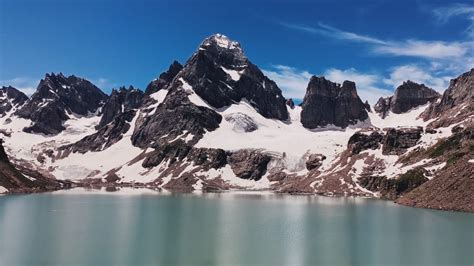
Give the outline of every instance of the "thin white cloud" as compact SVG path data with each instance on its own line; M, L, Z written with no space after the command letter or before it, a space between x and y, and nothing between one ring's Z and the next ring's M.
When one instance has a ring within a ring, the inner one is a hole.
M439 23L444 24L446 23L454 17L462 17L470 21L470 25L466 28L465 32L471 37L474 37L474 5L461 4L453 4L449 6L441 7L434 9L433 12Z
M106 78L99 78L97 79L90 79L91 82L99 88L103 90L106 90L111 89L117 86L116 83L113 82Z
M395 88L402 84L404 81L409 80L419 83L422 83L429 87L434 89L441 93L448 87L450 79L455 77L445 76L435 76L429 72L420 67L416 65L403 65L394 67L389 75L389 77L383 80L385 84L389 85Z
M466 55L468 51L468 44L460 42L427 41L411 40L406 40L408 41L397 43L393 43L386 45L378 46L374 47L374 51L381 54L385 54L397 56L405 56L420 57L432 59L447 59L458 58L462 57Z
M471 44L467 42L455 42L433 41L427 41L411 39L399 41L384 40L370 36L342 30L331 26L320 23L315 27L298 25L287 23L280 24L291 29L328 36L337 39L365 43L371 46L373 52L380 54L384 54L394 56L401 56L418 57L430 59L452 59L453 57L458 58L465 56L467 54Z
M281 65L273 65L270 69L262 70L264 74L277 83L277 84L282 90L285 97L297 99L301 99L304 97L308 83L312 75L312 74L307 71L297 69L292 67Z
M0 86L11 86L21 91L27 95L30 96L36 91L36 88L39 81L39 79L35 79L26 77L18 77L12 79L0 80Z
M390 44L386 41L376 38L351 32L341 30L331 26L322 23L318 23L318 26L325 32L329 35L340 39L368 43L380 45L388 45Z
M343 70L332 68L324 72L324 76L328 79L335 82L340 83L344 82L346 80L355 81L357 90L359 96L363 101L367 100L371 105L375 104L380 97L384 97L392 95L393 93L392 91L380 87L381 80L380 76L373 74L368 74L359 72L353 68Z
M375 74L362 73L353 68L343 70L332 68L324 72L323 74L327 79L337 83L341 83L346 80L354 81L359 95L363 101L368 100L370 104L374 104L381 97L391 96L394 93L389 89L382 88L387 85L383 82L383 78ZM297 99L303 99L309 81L313 74L305 70L301 70L296 68L282 65L274 65L269 69L263 70L264 74L277 83L277 84L282 90L285 97Z

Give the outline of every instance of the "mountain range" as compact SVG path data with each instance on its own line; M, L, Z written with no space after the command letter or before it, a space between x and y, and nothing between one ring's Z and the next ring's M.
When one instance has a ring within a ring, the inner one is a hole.
M240 44L221 34L216 34L205 39L184 65L174 62L142 91L133 87L114 89L109 96L85 78L52 73L46 75L30 98L11 86L0 89L0 179L0 193L31 192L61 189L76 186L118 188L122 186L147 187L161 190L187 192L198 191L209 192L233 190L270 190L278 193L315 194L331 196L356 196L389 199L408 206L474 212L474 68L452 80L442 95L424 85L407 80L396 89L393 96L381 99L372 107L357 95L357 84L349 80L339 84L318 76L310 78L302 104L296 106L292 99L286 99L278 86L247 58Z

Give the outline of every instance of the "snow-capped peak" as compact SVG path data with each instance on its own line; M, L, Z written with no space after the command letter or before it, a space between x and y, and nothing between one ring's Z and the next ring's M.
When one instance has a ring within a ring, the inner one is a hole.
M213 44L215 44L220 47L226 49L232 49L230 50L237 49L241 49L239 43L235 41L232 40L223 34L217 33L205 39L202 45L200 46L209 46Z

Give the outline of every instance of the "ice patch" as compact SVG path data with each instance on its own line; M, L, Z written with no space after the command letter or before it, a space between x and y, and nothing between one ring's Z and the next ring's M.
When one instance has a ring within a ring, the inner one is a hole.
M236 81L240 80L241 75L242 71L238 72L240 71L232 70L228 69L221 66L221 69L230 76L232 80Z

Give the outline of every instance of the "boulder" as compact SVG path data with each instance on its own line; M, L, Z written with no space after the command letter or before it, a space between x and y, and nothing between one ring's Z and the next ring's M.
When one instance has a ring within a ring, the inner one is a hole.
M268 163L270 162L271 158L270 156L265 154L258 150L243 149L232 153L231 154L228 159L228 163L229 163L235 175L240 178L245 179L256 180L256 181L260 180L262 176L266 173Z
M321 154L311 154L306 161L306 168L309 170L318 169L322 164L322 160L323 162L326 158L327 157Z

